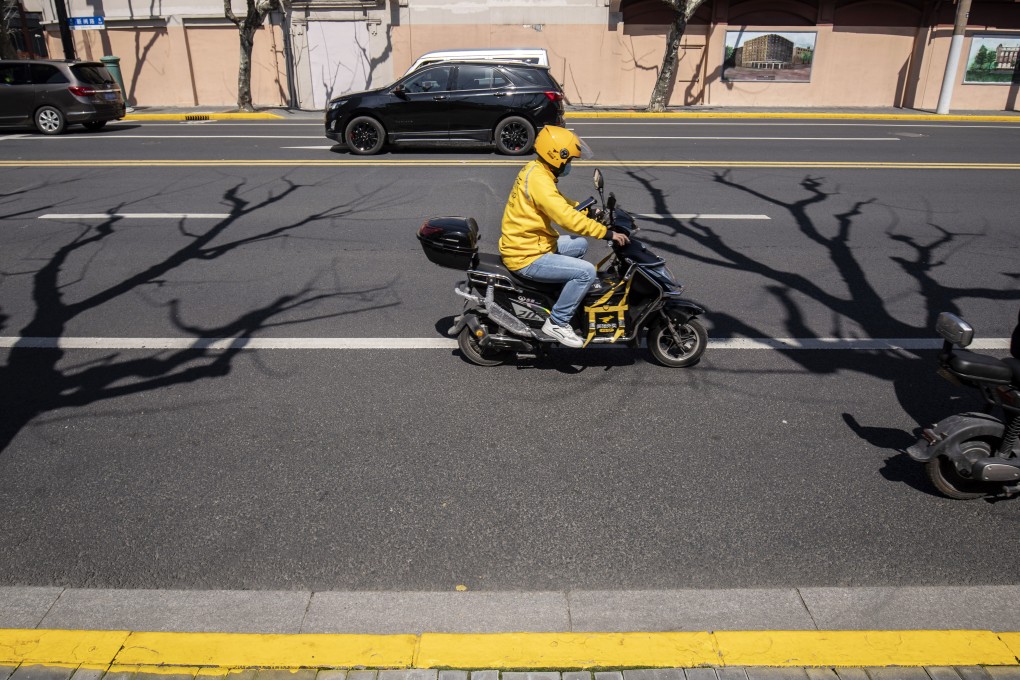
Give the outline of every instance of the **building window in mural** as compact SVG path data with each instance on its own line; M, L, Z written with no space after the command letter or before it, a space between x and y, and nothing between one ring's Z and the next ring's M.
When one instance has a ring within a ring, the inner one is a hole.
M964 83L1020 83L1020 64L1018 64L1018 53L1020 53L1020 37L992 36L974 36L971 41L971 46Z
M722 79L730 81L810 82L816 35L814 32L771 32L727 31L725 46L726 53L723 68Z

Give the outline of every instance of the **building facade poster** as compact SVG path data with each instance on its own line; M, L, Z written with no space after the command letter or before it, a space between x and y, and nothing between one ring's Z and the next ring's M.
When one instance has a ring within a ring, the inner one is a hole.
M816 32L736 31L726 32L725 51L722 78L728 81L769 81L793 83L810 83L816 36Z
M977 35L972 38L964 81L965 83L1002 84L1020 83L1020 64L1018 64L1018 53L1020 53L1020 36L986 35Z

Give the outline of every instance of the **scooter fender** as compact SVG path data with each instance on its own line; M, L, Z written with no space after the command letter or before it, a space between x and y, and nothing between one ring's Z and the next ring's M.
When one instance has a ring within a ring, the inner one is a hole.
M663 311L675 320L684 323L691 319L705 314L706 310L699 304L687 299L677 299L668 299L663 306Z
M467 327L471 329L472 333L477 332L481 327L476 314L471 313L467 313L458 316L454 319L454 323L447 332L448 336L455 337L460 333L463 328Z
M956 460L961 453L960 446L963 442L976 438L985 437L1001 438L1004 433L1004 424L993 416L980 413L964 413L950 416L939 423L922 431L922 435L915 444L906 449L906 453L915 461L925 463L939 456L945 456L951 460Z

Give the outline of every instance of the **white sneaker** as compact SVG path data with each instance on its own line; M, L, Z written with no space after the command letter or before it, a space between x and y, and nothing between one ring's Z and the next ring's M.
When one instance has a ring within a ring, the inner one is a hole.
M563 326L552 322L551 318L547 318L541 330L545 335L554 339L568 347L575 348L579 348L583 346L584 342L569 326Z

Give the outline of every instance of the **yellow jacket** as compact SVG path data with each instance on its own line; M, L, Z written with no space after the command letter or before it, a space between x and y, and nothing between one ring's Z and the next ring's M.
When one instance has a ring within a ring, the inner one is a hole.
M605 226L575 210L576 202L569 201L560 194L556 186L557 180L548 166L538 160L533 160L524 166L516 178L505 209L502 221L502 233L499 243L499 250L505 265L515 271L525 267L546 253L555 252L559 235L551 226L553 222L563 228L575 233L600 239L605 238L607 231Z

